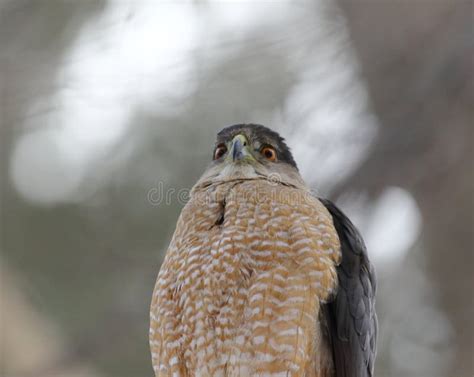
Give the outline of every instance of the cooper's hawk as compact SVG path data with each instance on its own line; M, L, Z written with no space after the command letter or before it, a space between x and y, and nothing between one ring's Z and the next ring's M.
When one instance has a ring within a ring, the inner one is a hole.
M278 134L261 125L242 124L228 127L219 132L212 162L192 190L190 199L183 210L157 279L151 306L150 342L155 376L297 376L320 377L372 377L376 345L377 321L374 308L375 278L364 244L356 228L331 202L314 197L301 178L288 147Z

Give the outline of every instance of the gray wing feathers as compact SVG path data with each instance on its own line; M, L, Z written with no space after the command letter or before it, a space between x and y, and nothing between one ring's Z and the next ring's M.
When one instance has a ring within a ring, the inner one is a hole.
M327 200L320 199L331 214L341 243L342 259L341 263L337 268L339 284L337 293L333 301L327 304L323 311L324 321L327 325L328 336L332 348L335 372L335 377L373 377L373 369L376 351L377 327L377 317L375 311L375 302L376 284L374 268L368 259L365 245L358 231L350 221L334 204Z

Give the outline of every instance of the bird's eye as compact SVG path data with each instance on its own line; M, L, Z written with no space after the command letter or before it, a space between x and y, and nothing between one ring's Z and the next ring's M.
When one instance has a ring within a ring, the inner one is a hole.
M261 149L261 154L268 160L273 162L277 160L277 156L276 151L275 149L269 146L266 146Z
M217 146L214 153L214 160L220 159L227 151L227 147L223 144L221 144Z

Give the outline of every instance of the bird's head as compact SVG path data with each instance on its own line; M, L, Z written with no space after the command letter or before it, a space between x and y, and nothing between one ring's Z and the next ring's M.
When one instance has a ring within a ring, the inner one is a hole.
M295 162L288 146L279 134L264 126L255 124L237 124L223 129L218 133L214 148L211 163L199 181L197 186L242 179L267 179L273 182L279 182L297 187L306 187L300 176Z

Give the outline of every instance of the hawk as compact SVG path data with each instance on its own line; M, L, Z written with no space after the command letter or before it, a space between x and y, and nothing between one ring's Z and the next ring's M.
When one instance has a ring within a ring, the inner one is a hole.
M374 307L376 284L373 266L369 261L364 243L358 231L346 216L331 202L314 196L301 177L291 153L283 138L263 125L240 124L225 128L218 133L212 161L191 192L190 199L183 209L157 279L151 304L150 341L153 366L156 376L253 376L372 377L376 349L377 319Z

